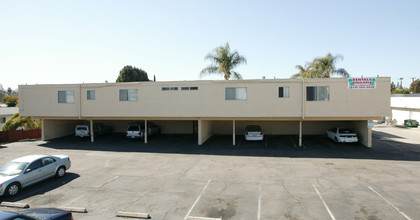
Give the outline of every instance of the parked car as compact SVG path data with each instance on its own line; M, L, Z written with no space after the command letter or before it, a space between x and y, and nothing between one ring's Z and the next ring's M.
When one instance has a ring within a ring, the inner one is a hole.
M127 129L127 132L126 137L131 138L139 138L143 139L144 138L145 124L144 122L136 122L134 123L130 123ZM147 124L147 131L148 131L147 135L150 136L157 134L160 134L161 130L160 128L153 123L149 122Z
M262 141L264 136L262 131L263 129L258 125L248 125L245 129L245 140L250 141Z
M30 155L15 159L9 162L0 168L0 196L4 195L7 196L13 196L19 193L22 188L25 188L31 185L54 176L63 177L68 169L71 167L71 162L69 157L64 155L56 155L52 156L40 155Z
M4 211L0 211L0 219L3 220L41 220L39 219L46 220L73 220L72 213L64 210L53 208L39 208L37 209L29 209L22 211L18 212Z
M94 135L95 137L107 134L111 132L111 127L105 125L100 123L96 124L94 124L93 127ZM75 136L82 137L89 137L90 135L90 126L88 125L77 125L75 129Z
M356 133L354 133L351 129L345 128L332 128L328 130L327 129L326 133L328 137L336 142L345 143L353 143L358 142L358 138Z
M419 122L416 120L404 120L404 126L407 127L417 127L419 126Z

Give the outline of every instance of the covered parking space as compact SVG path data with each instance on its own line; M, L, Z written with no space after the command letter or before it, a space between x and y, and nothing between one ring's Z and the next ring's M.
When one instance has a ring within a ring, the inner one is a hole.
M166 119L158 118L123 118L125 119L117 118L85 118L81 119L77 118L69 118L65 119L59 118L46 118L42 120L42 140L49 140L70 135L74 135L76 126L79 125L88 125L92 131L93 125L99 123L105 125L111 128L112 133L125 134L130 123L142 122L146 123L152 123L159 127L162 134L198 134L198 121L193 119L180 119L164 118ZM95 142L95 137L91 133L91 142ZM144 139L144 143L148 143L148 136L146 135Z
M367 120L298 120L300 121L292 120L273 120L239 119L223 120L219 119L215 120L207 119L200 119L198 122L198 145L201 145L212 136L220 134L223 135L232 135L232 145L236 146L236 136L244 134L245 127L248 125L258 125L262 127L265 135L299 135L299 146L303 146L303 136L308 135L325 135L325 131L333 127L344 127L352 129L358 134L359 142L368 147L372 147L372 133L371 128L368 127L369 124Z

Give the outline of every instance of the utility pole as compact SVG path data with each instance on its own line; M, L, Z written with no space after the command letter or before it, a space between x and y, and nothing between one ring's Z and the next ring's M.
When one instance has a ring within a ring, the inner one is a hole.
M402 80L405 78L401 77L399 78L400 80L400 89L403 89L402 82Z
M415 77L410 78L412 79L412 83L413 81L414 83Z

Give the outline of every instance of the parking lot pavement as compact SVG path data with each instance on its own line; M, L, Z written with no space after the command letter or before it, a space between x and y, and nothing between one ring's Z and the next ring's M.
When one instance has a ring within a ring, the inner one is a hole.
M264 142L246 142L238 136L237 141L238 145L233 147L229 136L215 136L202 146L197 146L193 136L166 136L154 137L147 146L140 141L132 141L116 136L98 138L95 143L71 137L67 137L47 142L39 141L23 141L14 143L0 144L0 163L4 164L12 159L29 154L65 154L70 156L73 165L64 178L47 180L25 189L17 196L10 198L0 198L0 201L28 203L32 207L85 207L89 213L74 213L75 219L123 219L115 216L118 211L149 213L152 219L197 219L201 220L286 219L420 219L420 189L418 185L420 177L420 144L415 134L420 130L386 127L374 128L373 139L373 148L369 149L357 144L338 144L322 137L312 136L304 138L305 148L296 147L297 136L267 136ZM17 210L13 208L0 207L0 210Z

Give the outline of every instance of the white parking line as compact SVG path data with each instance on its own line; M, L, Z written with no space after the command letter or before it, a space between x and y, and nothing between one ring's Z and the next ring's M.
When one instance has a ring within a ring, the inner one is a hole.
M325 202L317 188L316 189L315 185L313 185L314 188L319 197L324 205L324 206L329 214L332 220L335 220L335 217L334 216Z
M376 194L390 205L395 209L408 220L413 220L409 217L394 205L383 197L383 196L373 189L372 187L368 186L368 188Z
M205 191L211 181L212 180L208 180L207 184L205 186L196 200L186 215L184 219L186 220L190 217L189 216L197 203L198 203L199 200Z
M63 205L61 206L64 207L65 207L77 200L85 196L83 195L80 196L74 199Z
M222 218L215 218L203 217L199 217L189 216L185 219L191 220L195 220L193 219L200 220L222 220Z
M120 177L119 176L115 176L114 178L98 186L94 186L98 188L99 188L104 186L109 183L110 183L116 179Z
M257 220L260 220L260 216L261 204L261 182L259 185L259 194L258 205L258 209Z

